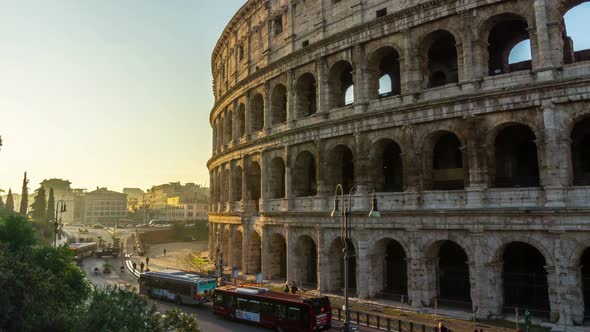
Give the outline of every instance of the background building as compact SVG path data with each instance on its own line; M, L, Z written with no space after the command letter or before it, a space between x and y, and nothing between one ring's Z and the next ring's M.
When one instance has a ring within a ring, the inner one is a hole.
M497 318L519 306L544 319L556 322L555 329L582 323L590 314L590 76L590 50L575 50L575 40L569 37L563 15L584 1L517 0L513 1L331 1L249 0L230 21L212 53L212 68L215 103L209 117L213 132L213 155L209 161L211 202L210 213L210 255L213 259L218 242L226 264L249 274L261 272L266 279L286 279L328 292L340 292L343 287L343 266L340 221L329 218L337 183L352 194L352 237L348 241L354 252L350 267L352 293L361 298L407 299L414 308L438 306L458 310L478 306L478 318ZM530 48L532 57L514 62L509 56L518 43ZM377 221L366 217L375 191L382 217Z
M107 190L107 188L98 188L95 191L89 192L82 196L82 222L86 224L93 224L98 223L106 225L111 225L119 223L120 220L127 218L127 195L112 191Z
M193 220L206 220L207 216L209 195L209 188L190 183L181 186L180 182L170 182L172 183L155 186L148 190L150 205L150 215L155 219L175 221L184 220L184 221Z

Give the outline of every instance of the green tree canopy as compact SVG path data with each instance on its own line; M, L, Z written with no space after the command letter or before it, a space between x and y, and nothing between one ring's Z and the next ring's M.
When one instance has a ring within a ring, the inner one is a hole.
M47 203L47 213L46 219L50 221L54 219L55 215L55 203L54 192L53 188L50 188L49 195Z
M28 215L27 214L28 206L28 183L27 174L25 171L22 187L21 197L19 213L24 216Z
M10 188L9 187L9 191L6 200L5 208L11 212L15 211L14 210L14 200L12 192Z
M38 221L47 221L47 209L46 194L45 190L43 186L42 186L35 191L36 195L33 203L31 206L32 211L28 214L33 220Z

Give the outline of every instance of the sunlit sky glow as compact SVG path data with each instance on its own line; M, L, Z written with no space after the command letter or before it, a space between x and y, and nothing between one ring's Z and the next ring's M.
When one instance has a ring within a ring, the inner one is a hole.
M123 1L107 0L0 0L0 130L4 143L0 155L0 189L20 192L23 171L28 171L31 180L30 189L34 190L43 179L54 177L69 179L74 187L92 189L100 185L115 190L130 187L147 188L154 184L176 181L208 184L209 178L206 163L211 154L211 129L207 120L213 101L211 85L210 58L212 50L225 25L245 0L127 0ZM590 3L586 3L571 17L566 17L569 33L574 39L576 50L590 47L590 37L585 32L590 11Z

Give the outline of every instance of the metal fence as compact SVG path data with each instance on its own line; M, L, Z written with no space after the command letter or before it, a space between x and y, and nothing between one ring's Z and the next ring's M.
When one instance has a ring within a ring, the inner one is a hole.
M395 319L389 317L352 310L350 310L350 319L351 323L360 326L364 326L385 331L408 332L437 332L437 326L422 324ZM338 308L332 310L332 316L334 320L344 321L345 313L342 309ZM448 328L448 332L452 332L452 330Z

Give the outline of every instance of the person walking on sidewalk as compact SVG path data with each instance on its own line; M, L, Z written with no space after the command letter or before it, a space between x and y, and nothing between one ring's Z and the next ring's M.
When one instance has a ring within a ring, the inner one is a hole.
M163 250L164 257L165 256L166 256L167 251L165 247Z
M284 293L289 293L290 289L289 291L289 287L288 282L287 282L284 287L283 289Z
M149 265L149 257L146 256L146 265Z
M294 282L293 281L291 288L291 293L293 294L297 294L295 293L299 290L298 289Z

